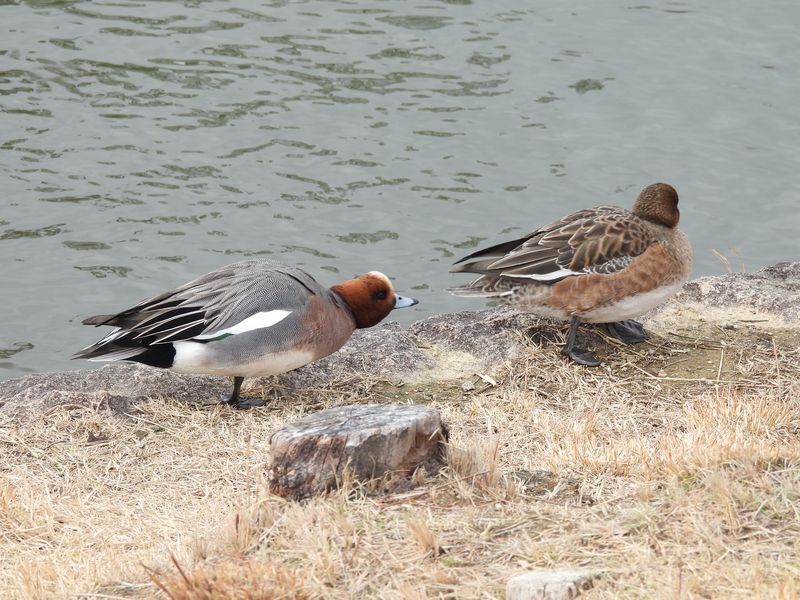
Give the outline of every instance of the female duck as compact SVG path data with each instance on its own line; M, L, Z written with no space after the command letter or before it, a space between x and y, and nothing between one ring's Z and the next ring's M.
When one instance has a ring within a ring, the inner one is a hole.
M627 343L642 342L645 338L641 325L629 319L640 315L660 304L682 287L692 270L692 253L689 241L677 227L679 221L678 194L670 185L657 183L645 188L639 195L630 211L614 206L601 206L578 211L521 238L478 251L458 261L450 272L468 272L481 274L472 283L449 290L456 295L494 297L523 310L547 317L571 321L563 353L582 365L595 366L601 363L589 350L574 348L576 330L579 322L604 323L609 332Z
M375 326L393 310L418 304L416 300L396 295L389 279L376 270L326 289L301 269L270 260L249 260L222 267L184 285L151 298L117 314L88 317L82 323L96 326L109 325L117 328L105 337L72 356L97 361L133 361L178 372L234 376L234 389L227 403L236 407L246 406L238 398L244 377L275 375L293 370L335 352L347 341L355 329Z

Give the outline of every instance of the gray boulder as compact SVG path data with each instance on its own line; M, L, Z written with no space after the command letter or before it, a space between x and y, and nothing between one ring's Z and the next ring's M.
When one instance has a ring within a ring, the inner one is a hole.
M557 342L559 328L533 316L502 307L480 311L467 311L435 316L414 323L405 331L394 321L356 332L348 343L333 355L290 373L260 382L266 385L274 384L277 395L290 395L303 388L325 388L332 381L353 375L391 381L434 381L453 380L478 371L485 372L519 355L525 348L525 337L545 342ZM54 406L68 404L108 409L121 414L143 398L168 396L182 402L210 403L231 392L231 380L224 377L188 376L131 364L114 364L95 370L36 374L0 383L0 414L12 414L29 411L38 414ZM715 277L704 277L688 282L682 291L662 306L644 317L645 325L651 329L689 330L703 323L756 327L764 329L800 329L800 262L784 262L750 273L733 273ZM593 335L582 327L578 336ZM259 384L256 378L245 385Z

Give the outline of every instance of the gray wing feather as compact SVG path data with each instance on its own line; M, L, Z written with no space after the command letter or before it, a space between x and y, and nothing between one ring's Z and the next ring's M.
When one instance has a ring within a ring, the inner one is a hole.
M300 314L306 306L310 295L323 295L327 291L309 275L300 269L269 260L251 260L232 264L214 271L174 289L151 298L115 315L90 317L83 322L88 324L117 326L118 329L80 353L90 353L107 342L125 337L145 345L159 344L191 339L196 336L211 334L232 326L259 312L275 310L285 310Z

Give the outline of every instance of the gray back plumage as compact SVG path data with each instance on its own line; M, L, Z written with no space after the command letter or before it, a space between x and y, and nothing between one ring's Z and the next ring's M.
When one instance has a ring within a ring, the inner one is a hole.
M291 311L291 315L275 327L266 328L264 335L274 338L267 343L282 347L281 339L290 339L293 333L298 330L311 296L318 296L327 302L340 303L339 299L302 270L273 260L258 259L239 262L218 269L176 288L153 297L115 315L101 315L83 320L86 324L114 326L120 328L101 340L77 353L74 357L89 358L104 356L113 353L135 356L137 351L155 344L162 344L191 339L197 336L207 337L237 324L256 313L277 310Z
M295 312L303 312L308 303L308 295L328 296L328 291L303 270L270 260L252 260L233 264L226 268L223 277L214 276L207 282L198 287L193 286L186 290L191 294L187 299L186 304L204 303L206 318L206 327L203 333L210 334L234 325L259 312L274 310L289 310Z

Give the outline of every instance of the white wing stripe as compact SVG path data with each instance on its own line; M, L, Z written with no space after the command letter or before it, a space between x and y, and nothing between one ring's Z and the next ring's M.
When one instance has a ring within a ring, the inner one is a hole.
M543 274L511 274L501 273L501 276L506 276L515 279L530 279L538 281L549 281L557 279L561 279L569 276L580 275L585 275L587 272L578 272L563 268L558 270Z
M225 335L234 335L258 329L267 328L273 326L281 321L291 314L291 311L281 310L273 310L271 311L259 312L247 318L231 327L206 334L196 336L192 339L200 340L216 338Z

